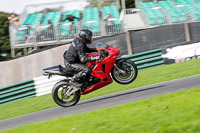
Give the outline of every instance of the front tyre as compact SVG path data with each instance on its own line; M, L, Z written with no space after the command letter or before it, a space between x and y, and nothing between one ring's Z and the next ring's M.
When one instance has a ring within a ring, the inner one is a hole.
M129 60L126 60L121 63L119 64L116 64L117 67L114 67L111 73L112 77L117 83L124 84L128 84L132 82L136 79L138 72L138 70L134 62L133 62Z
M53 99L57 105L58 104L59 106L66 107L67 107L75 105L80 99L80 90L75 92L75 93L68 97L65 96L66 93L71 87L67 81L63 80L58 82L54 85L52 92L52 95Z

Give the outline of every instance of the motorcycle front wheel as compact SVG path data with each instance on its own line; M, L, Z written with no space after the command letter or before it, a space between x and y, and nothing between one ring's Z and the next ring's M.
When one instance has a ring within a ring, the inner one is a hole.
M75 92L75 93L70 96L67 96L65 95L66 93L70 88L71 87L67 81L63 80L55 84L52 91L52 95L53 99L57 105L58 104L59 106L66 107L67 107L75 105L80 99L80 90Z
M126 60L121 63L119 64L116 64L116 67L114 67L111 73L112 77L117 83L124 84L128 84L132 82L136 79L138 72L138 70L135 64L135 63L130 60Z

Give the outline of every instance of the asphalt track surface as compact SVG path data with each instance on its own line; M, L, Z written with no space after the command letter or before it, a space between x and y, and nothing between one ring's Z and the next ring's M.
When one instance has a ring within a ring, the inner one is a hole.
M27 124L44 121L55 118L65 116L87 112L100 109L118 105L125 104L124 103L136 101L149 98L155 96L163 94L176 92L182 90L186 90L192 88L196 88L200 87L200 75L195 75L197 76L192 76L184 78L174 80L147 86L142 87L134 89L116 93L103 96L87 100L81 101L76 105L71 107L66 108L58 107L53 108L37 112L17 117L1 121L0 122L0 131L16 127Z

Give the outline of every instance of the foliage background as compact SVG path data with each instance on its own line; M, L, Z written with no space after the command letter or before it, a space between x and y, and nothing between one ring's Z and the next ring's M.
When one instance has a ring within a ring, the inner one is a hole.
M10 43L9 36L9 27L8 18L10 15L9 13L1 12L0 13L0 61L2 61L9 60L11 57Z

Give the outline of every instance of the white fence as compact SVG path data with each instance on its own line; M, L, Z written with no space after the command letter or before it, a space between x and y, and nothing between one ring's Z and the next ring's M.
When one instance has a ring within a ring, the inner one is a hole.
M48 80L48 76L42 76L40 77L32 79L34 80L34 81L36 92L36 96L39 96L51 93L52 91L53 86L59 81L65 79L65 77L59 76L53 76L49 79Z

